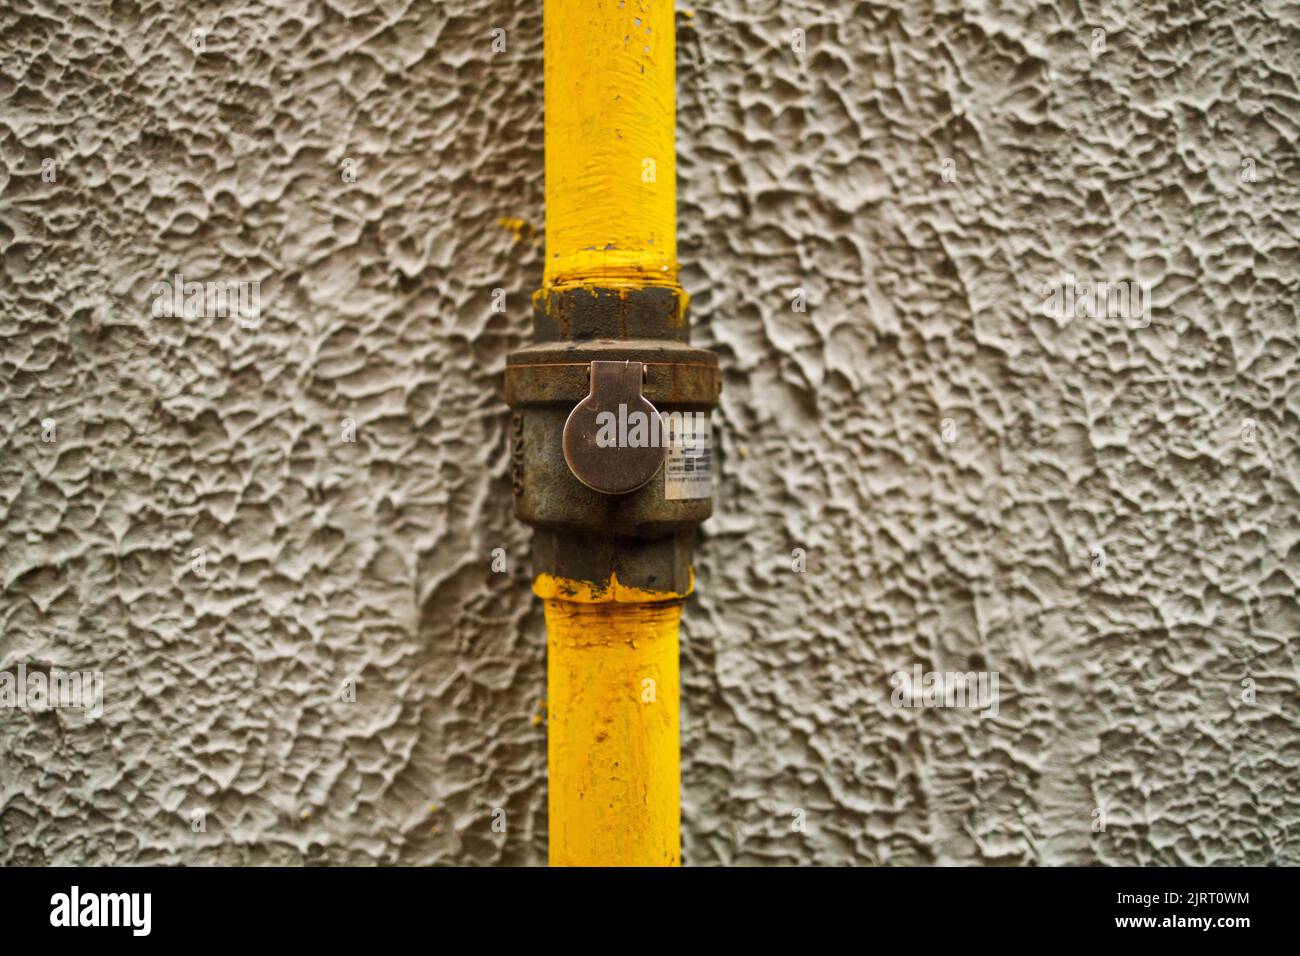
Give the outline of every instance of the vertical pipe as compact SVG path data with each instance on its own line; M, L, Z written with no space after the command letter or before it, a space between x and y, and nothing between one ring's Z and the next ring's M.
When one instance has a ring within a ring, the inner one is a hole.
M548 636L548 734L550 861L553 866L675 866L680 864L680 787L678 637L682 599L664 594L640 595L634 600L604 600L597 591L582 590L588 600L548 598L544 602Z
M675 125L675 28L673 0L544 0L546 220L545 286L677 285Z
M673 0L544 0L545 75L546 261L542 295L567 289L632 290L655 286L671 288L684 314L676 257L675 75L675 28ZM548 637L548 762L550 863L559 866L672 866L680 864L680 792L678 630L683 594L621 586L614 573L606 580L579 580L540 574L533 589L544 600Z

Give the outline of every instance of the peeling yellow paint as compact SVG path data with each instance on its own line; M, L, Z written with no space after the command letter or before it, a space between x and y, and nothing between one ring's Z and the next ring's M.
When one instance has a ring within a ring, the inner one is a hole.
M614 288L622 298L626 295L628 290L643 287L648 284L640 278L635 270L627 271L611 270L604 275L601 288ZM568 287L582 287L592 285L591 281L589 277L572 282L557 282L534 291L532 295L533 308L545 308L548 315L552 315L556 300L549 293ZM686 315L690 300L689 294L678 285L673 287L677 303L676 325L680 325L686 323Z
M535 595L546 600L554 599L575 603L595 604L612 603L654 603L680 600L693 592L694 572L691 567L688 587L684 593L644 589L623 585L617 579L617 573L612 573L609 582L599 583L554 576L549 574L539 574L534 581L532 589Z

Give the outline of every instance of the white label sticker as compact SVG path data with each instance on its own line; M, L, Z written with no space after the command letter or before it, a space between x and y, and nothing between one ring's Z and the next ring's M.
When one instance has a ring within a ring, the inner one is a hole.
M710 498L712 493L711 454L711 421L708 413L674 413L664 416L668 446L668 452L664 467L665 481L665 500L677 500Z

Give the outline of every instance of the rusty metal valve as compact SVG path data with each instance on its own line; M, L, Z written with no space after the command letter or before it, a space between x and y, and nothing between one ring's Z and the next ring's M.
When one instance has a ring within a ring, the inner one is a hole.
M712 514L712 487L707 464L674 446L674 431L687 415L706 416L718 403L721 381L715 354L689 344L689 327L679 289L652 287L632 290L579 288L547 291L535 297L534 342L511 353L506 362L505 397L512 410L511 472L516 516L534 527L533 571L571 580L606 582L615 574L622 586L684 594L690 591L694 530Z

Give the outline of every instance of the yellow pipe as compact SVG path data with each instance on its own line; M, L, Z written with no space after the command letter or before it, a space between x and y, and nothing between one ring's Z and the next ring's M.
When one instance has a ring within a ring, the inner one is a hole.
M540 575L533 590L543 598L548 635L548 696L549 858L552 866L680 866L680 781L678 635L683 595L622 589L615 580L604 590L586 583Z
M676 290L683 315L686 299L679 286L676 253L675 77L675 28L673 0L545 0L546 266L541 294L573 287L634 288L665 285ZM577 581L539 574L533 591L544 600L548 637L548 761L550 864L558 866L680 866L679 625L683 594L645 591L621 586L615 576L604 582Z
M617 286L678 285L676 238L675 93L675 28L673 0L544 0L546 220L546 261L543 288L583 285Z

